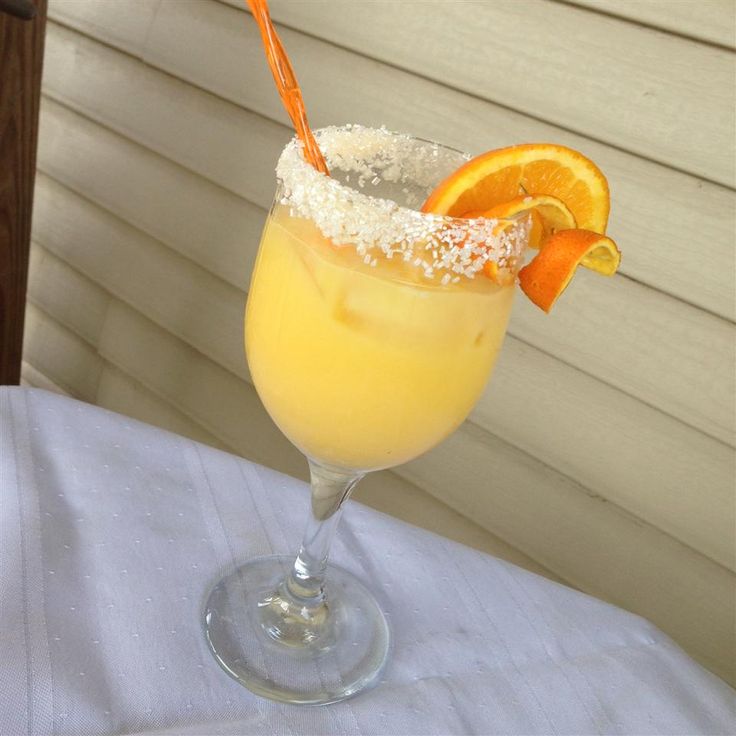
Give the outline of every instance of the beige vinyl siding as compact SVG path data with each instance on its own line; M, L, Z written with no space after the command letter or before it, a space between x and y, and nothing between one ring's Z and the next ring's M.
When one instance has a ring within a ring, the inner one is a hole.
M286 25L485 99L617 146L640 155L731 186L735 175L733 127L724 125L724 116L733 121L733 69L730 51L670 35L616 18L547 0L469 0L465 2L374 0L370 3L315 0L308 2L273 0L272 17ZM172 16L202 7L197 3L163 0L147 38L144 56L155 58L160 40L172 34ZM240 0L227 0L229 4L242 9Z
M731 0L566 0L574 4L639 22L654 28L667 30L691 38L725 46L736 50L736 4Z
M94 402L102 368L102 362L95 349L72 331L62 325L55 319L36 306L29 295L25 318L24 337L24 362L30 365L65 392L86 401Z
M608 174L614 199L610 230L625 252L621 273L610 280L582 272L549 318L519 297L503 351L490 387L465 425L443 445L407 466L366 479L359 496L383 510L513 560L649 617L713 670L734 681L735 552L734 547L734 341L733 54L687 0L665 25L656 23L648 0L635 11L606 1L498 0L491 3L274 1L273 12L302 82L313 125L356 121L404 130L474 152L526 140L556 140L590 154ZM274 162L290 133L262 56L257 30L238 0L51 0L39 150L26 360L28 382L57 384L70 393L303 477L304 461L272 425L250 382L242 346L242 311L262 223L274 192ZM577 33L574 45L559 35L572 27Z
M61 395L68 396L68 392L60 386L52 381L27 361L23 360L21 368L22 373L20 383L22 387L39 388L53 393L57 393Z

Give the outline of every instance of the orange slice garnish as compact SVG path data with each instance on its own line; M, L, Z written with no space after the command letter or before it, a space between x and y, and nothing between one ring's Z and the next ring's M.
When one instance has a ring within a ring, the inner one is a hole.
M614 275L620 263L620 253L614 241L607 237L598 233L581 229L571 229L555 233L544 242L540 251L519 273L519 285L530 300L546 312L549 312L554 303L570 282L578 265L583 265L603 275Z
M523 195L549 195L562 201L572 213L578 227L599 232L605 232L610 207L608 184L603 174L594 163L578 152L563 146L552 144L524 144L487 152L469 161L441 182L423 205L422 211L464 218L468 212L486 212L491 208L511 201Z

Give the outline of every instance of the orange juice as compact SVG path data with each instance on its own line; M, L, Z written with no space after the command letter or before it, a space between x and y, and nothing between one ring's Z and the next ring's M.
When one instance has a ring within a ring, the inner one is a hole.
M276 206L265 228L249 294L245 328L248 362L254 383L267 410L285 435L309 457L336 467L369 470L405 463L438 443L464 420L483 390L502 344L515 290L513 284L501 286L483 277L456 283L416 279L411 265L401 260L378 259L366 263L351 246L336 248L309 220L290 216L288 207Z

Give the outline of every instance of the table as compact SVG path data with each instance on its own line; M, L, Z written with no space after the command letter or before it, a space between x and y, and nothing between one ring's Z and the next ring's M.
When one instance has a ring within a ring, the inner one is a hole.
M735 691L693 661L659 630L641 618L501 561L349 501L335 546L334 559L369 583L390 618L395 638L393 657L383 682L375 690L335 706L315 708L282 705L259 699L224 675L208 652L198 620L206 588L234 561L260 554L294 552L307 511L308 493L303 483L233 456L93 406L37 389L1 388L0 405L0 735L25 734L651 734L733 734L736 717Z

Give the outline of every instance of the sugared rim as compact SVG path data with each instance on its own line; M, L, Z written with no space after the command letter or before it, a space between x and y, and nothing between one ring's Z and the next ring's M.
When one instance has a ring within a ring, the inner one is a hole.
M381 182L430 189L436 181L439 157L456 160L468 157L454 150L404 134L357 125L328 127L315 131L315 137L331 171L340 171L355 179L358 189L318 171L303 158L301 141L295 138L286 146L279 159L276 171L282 190L280 203L289 207L293 216L311 220L326 238L339 247L352 245L367 264L376 266L380 258L400 258L419 269L427 279L438 279L444 284L474 277L490 262L494 263L500 279L512 280L521 265L521 258L528 239L529 222L527 217L505 220L483 218L463 219L425 213L361 191L367 185Z

